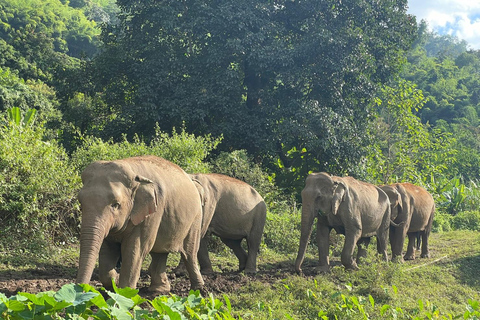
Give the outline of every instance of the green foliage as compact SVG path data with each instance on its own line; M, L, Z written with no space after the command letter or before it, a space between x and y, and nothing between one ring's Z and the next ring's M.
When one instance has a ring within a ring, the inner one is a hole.
M330 0L275 3L270 1L232 0L209 3L168 1L161 3L137 1L118 1L121 11L119 25L105 27L103 35L105 50L93 60L92 75L100 80L95 91L104 93L105 101L112 107L106 116L115 115L103 133L107 136L141 133L147 139L154 135L153 125L158 122L162 130L181 126L184 121L187 128L201 135L224 136L222 151L244 149L255 157L272 163L271 168L280 171L301 167L296 173L297 179L310 170L327 170L339 172L354 172L363 154L362 146L368 142L365 133L370 114L367 107L373 98L378 84L383 83L399 72L405 51L409 48L415 35L415 18L406 14L407 1L383 1L373 4L369 1L349 0L333 4ZM308 150L303 160L293 165L284 154L293 148ZM278 157L283 163L283 168L277 167ZM285 181L284 188L296 187Z
M371 151L366 164L367 175L372 182L385 184L397 181L407 181L422 185L431 177L440 176L446 171L449 165L455 161L454 138L447 132L422 124L419 118L415 115L422 107L425 102L422 92L413 84L405 81L401 81L394 87L383 87L380 96L377 100L379 117L372 129L372 134L376 142L370 147Z
M190 173L203 172L207 172L209 168L208 164L204 161L211 151L215 149L220 142L221 138L214 139L209 135L202 137L196 137L195 135L186 133L184 128L179 134L174 130L171 135L160 131L157 126L157 134L155 139L148 145L137 136L130 143L124 135L122 142L115 143L113 140L105 141L99 138L91 137L85 137L83 145L76 150L72 156L72 160L79 172L83 171L86 166L92 162L98 160L116 160L134 156L147 155L154 155L162 157L179 165L186 171Z
M267 219L264 231L264 244L276 252L286 254L298 251L300 232L301 212L295 209L292 212L286 204L284 206L284 210L269 211L267 214Z
M224 303L210 295L208 299L204 299L198 291L191 291L188 297L182 298L175 295L158 297L151 301L141 298L138 294L138 290L127 288L117 288L114 283L114 292L104 290L109 299L105 300L104 295L91 286L86 284L79 285L75 284L66 284L57 292L49 291L36 294L37 295L22 292L8 298L0 292L0 314L4 320L31 319L95 319L99 320L114 319L120 320L139 319L235 319L231 314L231 308L229 299L225 295L226 308ZM147 302L151 308L145 308L139 306Z
M281 201L278 188L276 186L272 178L266 173L262 167L255 163L245 150L235 150L231 152L222 152L211 161L212 166L211 171L217 173L233 177L243 181L254 187L262 196L269 205L274 205L274 202Z
M26 111L33 108L40 111L38 115L41 121L58 121L60 117L60 113L57 109L58 105L53 89L42 82L38 80L29 80L25 81L17 76L18 75L7 68L0 67L0 112L16 107L24 111Z
M44 237L51 240L55 237L59 240L73 237L78 224L77 216L78 210L75 203L76 193L79 182L79 176L69 162L68 157L63 148L54 141L44 141L45 131L42 124L33 125L33 122L28 123L28 116L33 114L32 110L23 118L18 109L10 109L10 119L4 118L5 125L0 127L0 222L3 226L4 235L11 233L15 233L19 235L34 235L40 238Z
M22 78L37 79L52 81L54 75L70 64L71 60L66 54L76 57L86 54L90 56L96 51L95 39L99 32L94 23L86 19L82 12L63 4L58 0L4 0L0 5L0 40L0 67L8 67L13 70L17 70Z
M157 125L156 130L156 136L150 145L151 153L162 157L173 162L181 167L188 173L205 173L209 171L209 165L203 160L206 160L212 150L216 149L222 140L222 137L216 138L209 134L202 136L197 136L187 133L185 128L183 125L181 132L177 133L174 127L171 135L161 131Z

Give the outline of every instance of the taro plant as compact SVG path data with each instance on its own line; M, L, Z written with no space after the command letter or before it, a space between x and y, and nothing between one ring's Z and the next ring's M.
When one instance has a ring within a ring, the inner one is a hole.
M232 309L228 297L224 296L225 304L211 295L207 298L203 298L198 291L190 291L188 298L174 295L166 296L160 296L150 301L139 296L138 290L129 288L117 288L113 282L113 292L102 288L105 294L101 293L93 287L87 284L66 284L57 292L49 291L36 294L20 293L8 298L0 292L0 317L7 320L28 319L92 319L101 320L116 319L120 320L141 319L149 320L158 319L221 319L225 320L236 319L232 315Z

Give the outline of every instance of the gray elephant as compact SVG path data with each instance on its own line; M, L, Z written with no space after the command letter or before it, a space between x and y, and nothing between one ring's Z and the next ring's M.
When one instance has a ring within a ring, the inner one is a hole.
M301 194L302 200L301 235L298 253L295 264L295 270L300 273L315 217L317 217L317 240L319 255L319 271L324 272L329 271L329 235L332 228L337 232L345 235L345 241L341 256L341 262L348 269L358 269L357 264L353 257L355 245L359 245L358 256L365 255L365 250L362 246L367 245L371 236L377 236L377 249L384 259L388 260L387 248L388 244L390 220L390 203L386 193L374 185L359 181L351 177L339 177L330 175L326 173L312 173L307 177L305 186Z
M190 177L178 166L164 159L153 156L143 156L114 161L97 161L89 165L82 173L83 186L78 196L82 209L79 268L76 281L80 283L89 283L97 257L99 257L99 278L104 286L110 287L112 278L116 280L119 286L135 288L140 274L142 262L149 252L152 257L150 268L151 280L150 291L159 292L167 292L171 289L166 273L166 260L169 252L180 252L185 262L192 288L199 289L204 283L197 264L197 255L201 233L202 212L200 196ZM119 276L115 268L120 257L122 257L122 265Z
M428 191L421 187L408 183L397 183L379 187L389 196L392 206L392 218L399 226L392 226L390 232L390 241L392 249L392 258L398 259L402 259L402 254L405 238L408 234L408 242L407 251L403 258L406 260L411 260L415 259L415 242L421 243L421 257L429 257L428 238L432 227L435 209L435 205L433 197ZM421 235L422 241L419 240Z
M239 271L243 270L247 273L253 273L257 272L256 262L266 219L266 205L263 199L255 189L245 182L220 174L195 174L190 176L197 188L202 200L203 212L202 235L210 232L219 237L228 247L232 249L239 261ZM198 257L202 274L214 273L208 252L208 237L204 236L201 241ZM248 253L241 247L241 241L246 238ZM182 264L177 267L177 273L182 273Z

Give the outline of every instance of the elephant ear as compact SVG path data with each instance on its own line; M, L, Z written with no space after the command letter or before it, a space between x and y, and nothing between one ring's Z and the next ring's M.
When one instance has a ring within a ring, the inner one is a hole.
M334 182L334 186L332 204L332 214L335 215L337 214L340 204L344 201L346 193L348 192L347 186L342 182Z
M156 187L154 182L144 177L136 176L135 181L139 183L134 191L133 208L130 217L131 222L135 225L137 225L145 220L148 216L157 211L159 198L157 194Z

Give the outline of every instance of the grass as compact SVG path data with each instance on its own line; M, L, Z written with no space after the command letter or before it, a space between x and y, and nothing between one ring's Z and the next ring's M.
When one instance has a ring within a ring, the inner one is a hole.
M331 262L333 266L330 273L307 276L296 275L293 271L293 265L296 253L282 254L268 248L263 248L258 261L260 273L272 275L266 282L264 277L256 277L238 290L228 294L235 315L247 319L335 319L335 315L340 319L417 319L434 318L445 319L464 314L467 310L469 298L480 302L480 273L478 269L480 265L480 233L473 231L451 231L431 234L430 240L431 258L408 261L402 264L380 261L375 253L375 243L370 244L368 256L358 271L346 271L339 263L339 247L332 248ZM63 246L33 259L17 250L3 252L0 258L0 272L13 269L31 268L33 264L40 262L72 266L78 253L77 247ZM237 261L230 253L221 252L210 256L215 266L221 265L224 270L235 270ZM317 259L314 249L310 247L305 263L306 274L311 274ZM337 242L341 240L341 236L334 236ZM175 257L169 264L174 265L176 261Z

